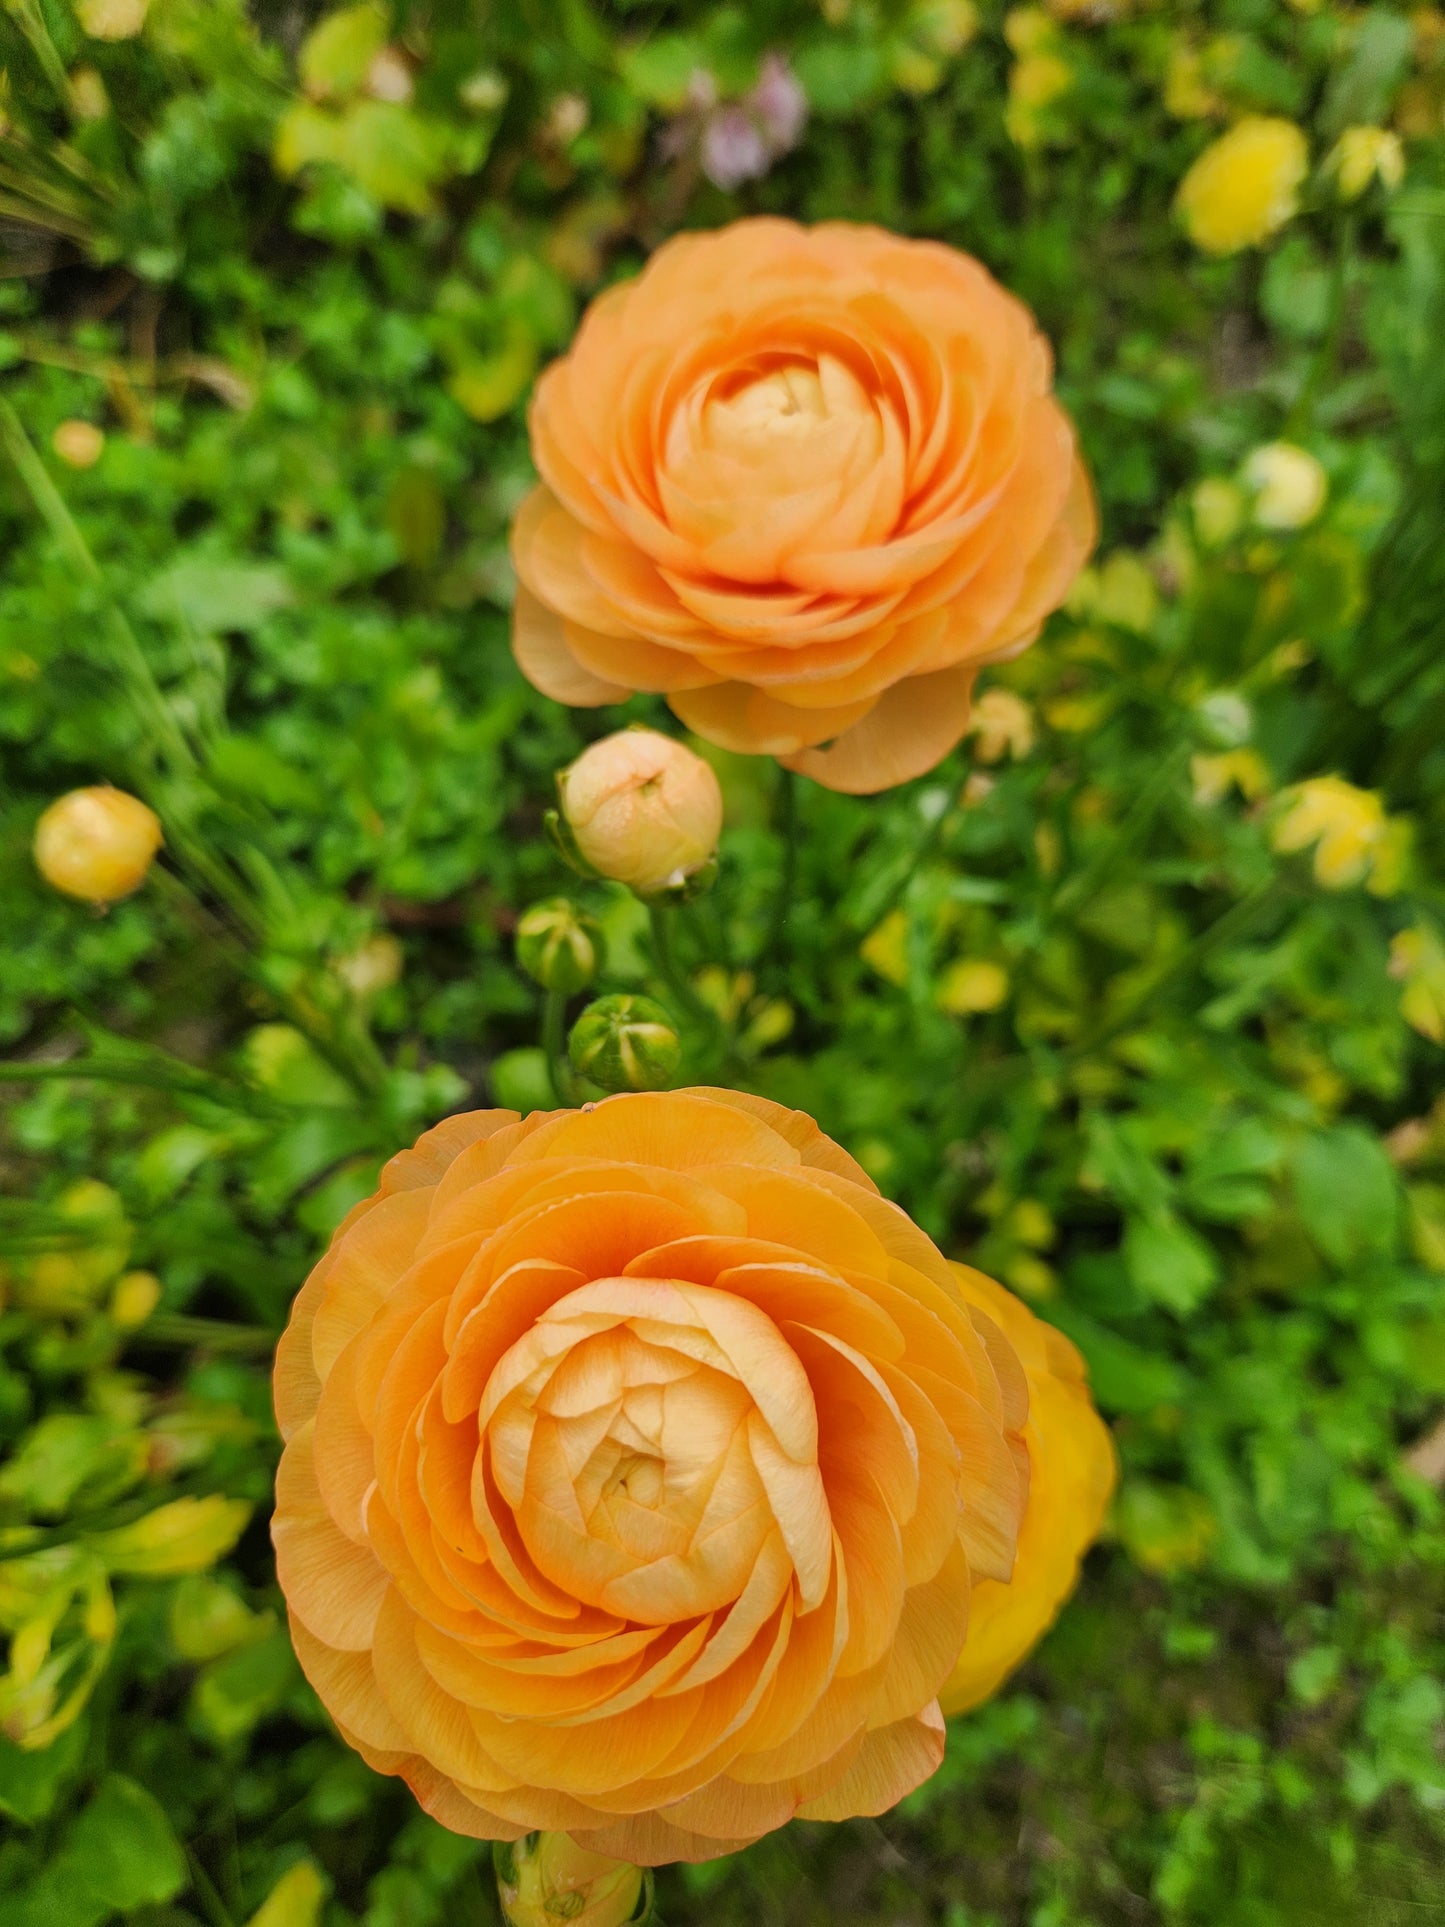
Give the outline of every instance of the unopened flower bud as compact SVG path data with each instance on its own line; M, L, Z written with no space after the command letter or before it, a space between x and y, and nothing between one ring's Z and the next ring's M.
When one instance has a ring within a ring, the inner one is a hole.
M1306 450L1283 440L1257 447L1244 463L1243 482L1254 495L1253 516L1256 523L1265 528L1291 530L1305 526L1315 518L1323 507L1329 483L1321 463Z
M651 1908L651 1880L645 1869L595 1853L578 1845L564 1832L539 1832L495 1849L494 1859L503 1914L510 1927L554 1927L563 1920L571 1927L620 1927L645 1920Z
M150 1271L136 1270L125 1273L117 1280L112 1293L110 1311L113 1322L123 1329L130 1330L144 1324L161 1300L162 1288L159 1279Z
M721 831L723 807L717 776L705 761L676 740L649 729L626 729L595 743L558 776L561 811L583 861L600 875L624 883L644 898L680 889L712 862Z
M75 469L89 469L98 461L104 449L105 439L103 431L93 423L79 418L72 418L60 423L51 436L51 446L58 459Z
M141 886L163 841L159 819L142 801L109 785L74 790L58 799L41 816L34 836L34 858L41 874L57 891L96 904L107 904L128 896Z
M1339 197L1348 203L1359 199L1374 180L1378 179L1387 192L1393 192L1403 180L1405 169L1404 151L1398 133L1372 125L1352 125L1344 130L1326 163L1326 169L1334 174Z
M552 898L531 906L519 920L516 933L516 953L519 966L543 988L569 994L585 988L596 976L603 958L602 932L594 920L579 913L566 898Z
M609 1092L637 1092L664 1089L676 1071L681 1057L681 1043L668 1012L651 998L631 994L615 994L593 1001L573 1026L567 1048L573 1071Z

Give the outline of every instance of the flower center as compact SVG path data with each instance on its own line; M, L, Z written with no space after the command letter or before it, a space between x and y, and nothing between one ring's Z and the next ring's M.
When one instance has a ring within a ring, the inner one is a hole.
M734 372L718 384L708 405L708 436L715 446L809 433L831 413L817 365L789 359L760 372L755 365Z
M545 1314L498 1364L482 1407L483 1449L530 1555L541 1572L573 1597L631 1619L664 1624L714 1611L738 1598L776 1524L754 1453L778 1450L731 1358L703 1329L678 1314L688 1308L671 1283L615 1280L581 1288ZM633 1303L616 1304L619 1287Z

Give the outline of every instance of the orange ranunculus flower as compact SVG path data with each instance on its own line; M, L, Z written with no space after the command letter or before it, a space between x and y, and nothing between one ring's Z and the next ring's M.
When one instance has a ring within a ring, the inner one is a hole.
M1093 1405L1082 1360L1072 1342L992 1279L961 1264L951 1265L966 1303L993 1319L1007 1335L1025 1368L1031 1406L1025 1431L1030 1467L1028 1500L1011 1581L981 1580L973 1589L968 1640L939 1701L947 1714L963 1712L989 1697L1049 1629L1077 1580L1082 1557L1098 1533L1117 1478L1112 1436Z
M388 1165L377 1194L353 1210L298 1297L276 1361L276 1406L285 1439L272 1535L299 1659L344 1735L377 1769L404 1777L428 1812L457 1831L494 1839L559 1828L597 1852L645 1864L729 1852L798 1815L828 1819L883 1812L935 1769L944 1743L937 1698L965 1645L972 1582L1007 1580L1028 1492L1028 1391L1021 1361L994 1318L970 1305L934 1245L809 1118L753 1096L697 1090L614 1097L580 1111L451 1117Z
M962 739L977 669L1024 650L1066 593L1095 541L1095 508L1070 423L1051 394L1051 356L1029 313L969 257L937 243L905 240L871 227L755 219L669 241L636 280L607 290L589 309L570 352L543 373L531 409L532 448L543 481L521 507L512 542L520 588L513 643L522 670L543 693L573 705L616 703L637 690L661 692L688 728L729 750L770 754L835 790L870 793L926 772Z

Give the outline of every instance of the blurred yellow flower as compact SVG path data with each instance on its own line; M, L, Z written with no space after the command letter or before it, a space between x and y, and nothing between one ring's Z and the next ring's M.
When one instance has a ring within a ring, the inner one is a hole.
M1299 189L1308 171L1308 144L1304 132L1290 120L1249 115L1200 154L1180 185L1175 206L1193 242L1205 252L1224 255L1265 241L1297 212Z
M117 1280L111 1297L110 1314L114 1323L124 1329L133 1329L143 1324L155 1309L162 1295L161 1283L154 1273L142 1270L126 1272Z
M1007 754L1015 758L1027 756L1034 744L1036 736L1033 713L1028 703L1012 691L1002 688L990 688L974 704L968 734L976 736L975 753L977 760L985 764L996 764Z
M327 1890L322 1876L312 1861L303 1860L289 1868L281 1877L248 1923L248 1927L316 1927Z
M1334 175L1340 198L1348 202L1360 198L1376 178L1388 192L1393 192L1403 180L1405 169L1404 150L1398 133L1376 126L1354 125L1345 129L1325 163L1325 171Z
M1445 1044L1445 946L1436 930L1428 924L1420 924L1398 932L1390 945L1389 974L1403 985L1400 1002L1401 1013L1413 1028L1436 1044Z
M860 955L869 966L886 980L899 986L905 983L908 975L906 952L908 921L906 913L899 907L888 913L860 945Z
M949 1014L963 1016L995 1009L1002 1005L1008 994L1009 980L1007 972L999 963L983 959L960 959L947 968L940 979L936 994L936 1003Z
M1200 119L1221 111L1224 103L1218 93L1207 84L1201 52L1181 36L1172 45L1165 76L1164 105L1167 113L1179 120Z
M1242 468L1242 481L1253 497L1253 520L1262 527L1285 530L1299 529L1315 519L1323 508L1329 487L1323 466L1307 450L1282 440L1257 447L1247 458Z
M1247 507L1243 494L1235 483L1219 478L1206 478L1197 484L1190 499L1196 533L1202 543L1211 548L1222 546L1236 534L1243 523Z
M1191 760L1191 772L1195 802L1206 807L1219 803L1232 790L1237 790L1247 801L1256 801L1269 788L1269 771L1257 752L1249 748L1237 748L1217 754L1196 753Z
M1345 888L1365 880L1386 838L1387 820L1382 798L1332 774L1307 780L1286 793L1286 809L1273 829L1273 847L1283 853L1293 853L1314 845L1313 867L1316 880L1326 888Z
M114 41L135 37L143 30L150 0L79 0L78 13L81 26L89 38Z

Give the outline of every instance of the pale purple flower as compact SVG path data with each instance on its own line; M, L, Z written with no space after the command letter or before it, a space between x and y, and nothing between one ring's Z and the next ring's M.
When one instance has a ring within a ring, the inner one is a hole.
M723 191L731 191L746 182L766 175L772 157L762 127L740 104L735 103L717 109L709 116L703 131L701 145L701 165L706 176Z
M763 59L758 81L743 103L757 116L774 157L784 154L797 145L806 126L809 110L806 94L786 58L776 53L770 53Z

